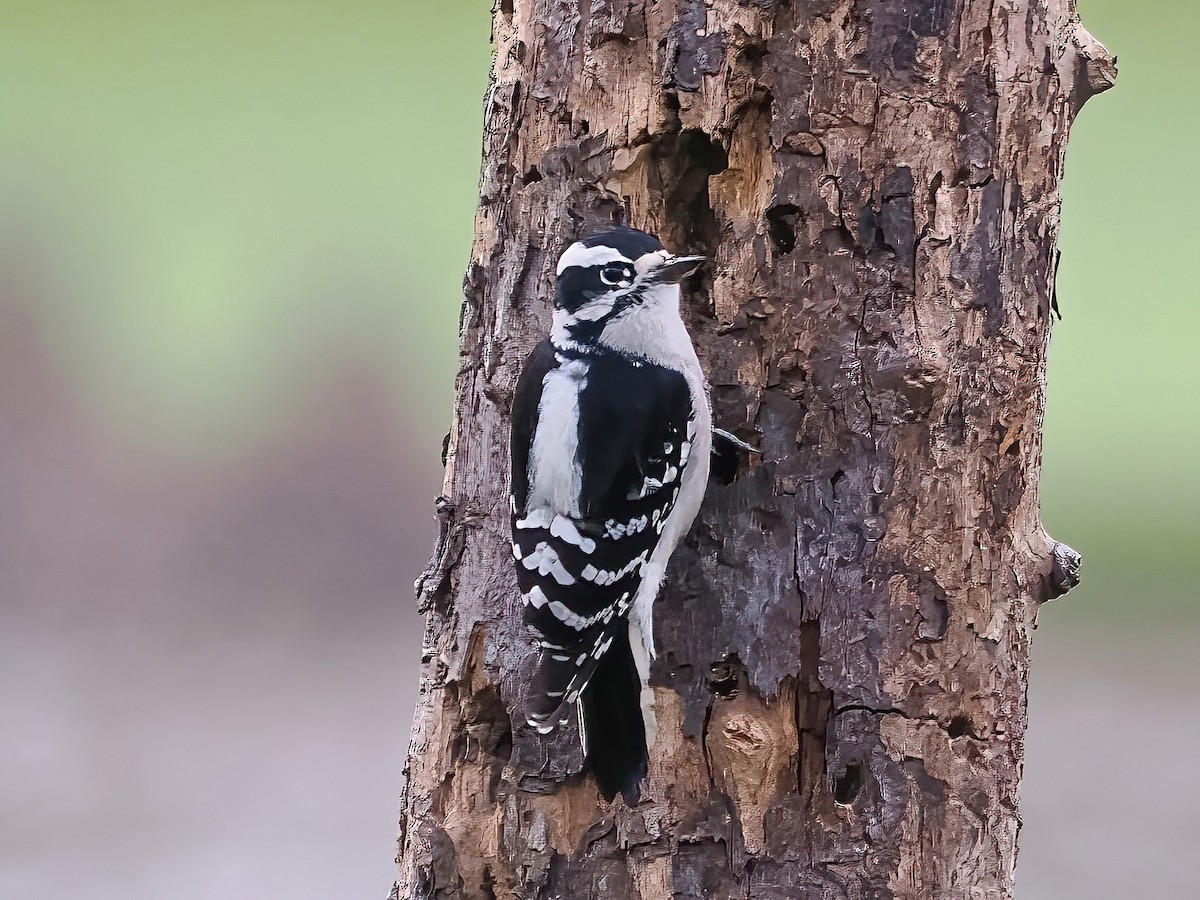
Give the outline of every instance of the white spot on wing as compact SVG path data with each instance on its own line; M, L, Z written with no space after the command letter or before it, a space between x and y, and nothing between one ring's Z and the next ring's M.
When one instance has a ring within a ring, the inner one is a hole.
M516 521L515 527L519 529L540 529L550 527L553 517L553 512L548 508L543 507L530 510L524 518Z
M586 554L590 554L595 551L596 544L593 539L583 537L574 522L562 515L556 515L550 525L550 534L578 547Z
M587 621L577 615L558 600L550 602L549 607L550 611L561 621L568 626L577 630L583 630L587 625ZM561 661L567 661L571 658L567 656Z
M546 605L548 599L540 587L535 585L530 591L524 594L522 599L526 604L536 608L540 608Z
M611 539L616 540L626 535L627 531L627 526L623 523L617 523L614 519L610 519L605 522L605 527L608 535Z
M545 542L541 542L522 562L523 567L531 570L535 569L543 576L551 575L560 585L567 586L574 584L576 580L563 566L556 551Z
M657 479L646 476L640 489L631 489L627 495L627 500L633 500L642 499L661 488L663 486L663 482Z

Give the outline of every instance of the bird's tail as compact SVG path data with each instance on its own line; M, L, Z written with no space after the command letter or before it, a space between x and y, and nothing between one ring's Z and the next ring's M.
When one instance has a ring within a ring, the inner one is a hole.
M588 764L603 796L611 802L620 792L629 806L635 806L640 797L640 785L647 773L648 755L646 729L641 706L641 682L631 647L628 627L619 627L614 635L612 645L600 661L579 701L584 748Z

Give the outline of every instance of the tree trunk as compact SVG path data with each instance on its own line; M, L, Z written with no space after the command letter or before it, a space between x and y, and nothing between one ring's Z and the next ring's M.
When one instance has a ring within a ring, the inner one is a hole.
M401 830L398 897L875 898L1011 897L1016 850L1029 643L1040 603L1072 586L1077 557L1042 531L1037 495L1046 352L1053 309L1062 166L1069 125L1086 99L1113 84L1114 61L1079 24L1067 0L500 0L495 11L496 72L486 107L485 169L462 323L461 365L435 559L417 586L429 620ZM586 776L574 734L542 738L519 722L535 650L523 627L508 539L508 411L521 361L548 329L554 260L568 242L617 220L658 234L671 250L711 257L701 289L691 288L686 316L712 381L716 423L762 447L731 484L713 484L691 535L677 553L655 613L658 734L641 805L605 804Z

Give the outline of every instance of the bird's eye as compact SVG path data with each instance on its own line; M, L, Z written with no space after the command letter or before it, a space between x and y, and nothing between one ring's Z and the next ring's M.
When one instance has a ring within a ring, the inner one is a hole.
M601 281L607 285L614 286L631 281L631 277L629 267L624 265L608 265L603 268L600 273Z

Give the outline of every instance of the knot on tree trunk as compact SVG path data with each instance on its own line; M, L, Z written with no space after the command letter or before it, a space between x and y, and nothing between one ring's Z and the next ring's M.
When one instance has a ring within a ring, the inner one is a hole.
M1055 542L1052 552L1052 565L1049 583L1050 590L1048 596L1048 600L1054 600L1064 595L1079 585L1081 580L1082 555L1064 543Z
M1076 24L1072 38L1072 44L1076 52L1077 64L1077 74L1072 100L1073 110L1077 113L1090 98L1114 87L1117 80L1118 70L1116 57L1081 24Z

